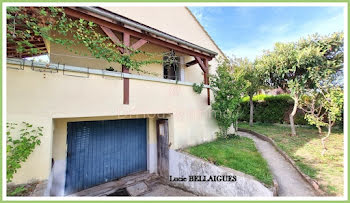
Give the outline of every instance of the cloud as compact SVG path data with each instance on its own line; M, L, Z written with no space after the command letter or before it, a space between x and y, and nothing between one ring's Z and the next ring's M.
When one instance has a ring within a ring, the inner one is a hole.
M189 8L193 14L201 24L202 26L206 28L206 30L210 30L214 31L216 29L210 29L213 27L209 26L213 21L217 20L216 17L222 15L223 13L223 8L221 7L189 7Z
M263 33L267 33L265 34L272 33L270 34L277 33L285 33L291 30L291 25L290 23L286 23L281 25L266 24L262 24L258 27L257 31L262 34Z
M227 50L223 50L223 51L228 57L232 57L233 56L245 58L245 57L251 60L253 60L257 57L261 56L264 50L272 49L274 47L272 46L268 46L268 44L265 44L263 43L257 46L253 43L249 44L245 44L247 45L241 44L236 46L232 48Z
M191 7L189 8L193 14L201 24L201 25L205 27L205 28L208 27L208 23L209 19L208 15L205 15L205 9L206 11L205 7Z
M253 61L257 57L262 55L264 50L271 50L276 42L291 42L296 41L303 37L316 33L323 35L326 35L334 32L343 31L344 29L344 12L339 12L339 8L336 12L332 12L330 17L321 19L321 18L314 20L305 19L305 22L292 22L292 21L282 24L278 25L272 24L262 24L255 29L258 37L253 40L246 42L242 42L234 44L234 46L222 51L228 56L234 55L238 57L246 57ZM337 10L332 8L329 12Z

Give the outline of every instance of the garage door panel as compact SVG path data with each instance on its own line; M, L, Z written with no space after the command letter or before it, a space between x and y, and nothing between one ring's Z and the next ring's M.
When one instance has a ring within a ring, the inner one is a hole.
M143 171L147 169L147 154L146 119L126 119L122 120L95 121L77 122L70 122L67 126L67 145L68 143L67 156L66 187L66 194L70 194L81 190L119 178L135 172Z

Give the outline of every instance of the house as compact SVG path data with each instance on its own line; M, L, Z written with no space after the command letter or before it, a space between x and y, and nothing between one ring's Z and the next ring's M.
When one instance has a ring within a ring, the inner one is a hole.
M111 64L103 60L70 52L63 46L45 41L41 50L48 53L50 60L49 65L38 62L31 62L16 58L7 58L6 104L7 122L19 122L25 121L37 126L43 126L44 135L41 139L41 143L30 156L15 175L13 182L17 184L30 182L32 180L44 181L47 186L46 194L57 196L66 195L140 171L147 171L167 177L172 164L169 160L169 152L208 141L213 140L218 129L215 121L211 114L211 102L213 95L209 89L207 75L215 73L218 58L224 55L193 15L186 7L68 7L64 9L68 17L81 18L101 26L101 31L114 42L119 41L127 46L154 53L166 53L172 51L178 59L179 69L170 72L164 64L149 64L142 69L157 73L157 76L129 71L118 64ZM206 85L200 96L193 91L192 83L206 83ZM86 50L86 47L76 47L77 50ZM114 71L107 71L111 66Z

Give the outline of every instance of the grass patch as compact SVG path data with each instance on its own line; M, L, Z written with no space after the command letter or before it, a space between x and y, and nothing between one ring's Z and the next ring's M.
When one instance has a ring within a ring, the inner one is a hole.
M192 147L185 149L185 151L191 154L211 162L217 165L225 166L242 172L253 176L262 182L271 187L273 183L272 179L273 179L268 167L267 162L263 158L256 148L254 141L248 138L235 136L227 139L221 138L211 142L202 144Z
M303 127L297 128L297 136L289 136L290 132L290 127L270 124L255 124L252 128L246 123L239 123L240 128L248 129L267 136L274 140L278 146L292 158L300 169L303 172L320 183L320 187L329 195L338 196L343 196L344 184L343 180L344 174L343 157L344 141L343 132L339 129L335 129L329 138L327 139L326 144L328 150L325 154L325 156L321 156L322 148L321 139L324 135L320 136L316 128L310 127Z

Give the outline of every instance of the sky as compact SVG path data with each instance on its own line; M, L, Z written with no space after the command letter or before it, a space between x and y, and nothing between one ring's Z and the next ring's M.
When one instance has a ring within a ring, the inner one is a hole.
M262 54L264 50L271 50L276 42L292 42L312 34L317 33L324 35L344 30L344 8L339 6L327 7L295 7L188 7L199 21L216 43L227 56L246 57L251 60L253 60Z

